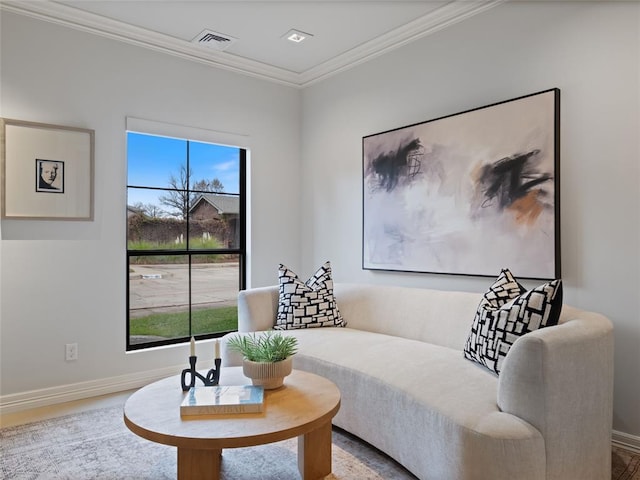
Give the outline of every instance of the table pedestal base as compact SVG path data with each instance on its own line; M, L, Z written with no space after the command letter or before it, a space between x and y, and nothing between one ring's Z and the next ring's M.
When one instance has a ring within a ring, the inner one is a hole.
M321 479L330 474L332 470L332 456L331 452L332 444L332 429L331 422L329 422L319 428L298 437L298 468L303 480L316 480Z
M177 476L178 480L219 480L220 476L221 450L195 450L182 448L178 448L177 461Z
M298 469L303 480L316 480L324 478L332 472L332 457L331 453L332 443L332 432L331 421L317 429L298 437ZM177 464L178 468L177 480L219 480L222 450L201 450L178 448Z

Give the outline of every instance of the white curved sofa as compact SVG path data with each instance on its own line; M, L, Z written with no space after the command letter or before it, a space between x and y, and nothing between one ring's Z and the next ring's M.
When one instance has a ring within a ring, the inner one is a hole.
M387 286L335 284L335 300L348 327L329 327L285 331L299 339L299 352L294 358L294 368L317 373L335 382L342 393L341 408L333 424L365 440L397 460L420 479L547 480L611 479L611 439L613 380L613 335L611 322L600 314L583 311L564 305L559 324L529 333L516 340L506 358L499 376L463 357L463 349L481 294ZM246 290L239 293L239 332L267 331L274 326L278 304L278 286ZM222 341L223 365L241 365L241 357L227 349Z

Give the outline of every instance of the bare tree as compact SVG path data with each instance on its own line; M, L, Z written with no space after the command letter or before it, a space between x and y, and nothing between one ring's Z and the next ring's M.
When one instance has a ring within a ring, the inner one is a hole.
M211 191L216 192L223 192L224 190L224 186L221 181L217 178L214 178L211 182Z
M203 179L196 182L192 185L191 190L195 191L214 192L224 192L224 186L218 178L214 178L213 180L209 181Z
M181 166L178 179L171 173L168 183L168 187L172 189L165 195L159 196L160 203L170 208L169 214L186 219L188 214L189 196L187 189L189 177L192 172L187 173L186 166Z
M190 206L200 194L192 192L193 190L203 192L220 192L224 190L223 184L216 178L210 181L203 179L195 182L190 187L190 180L193 175L192 168L187 172L186 166L181 166L178 179L172 173L169 179L168 186L171 190L165 195L159 197L160 203L170 208L169 214L186 220L187 218Z
M152 203L137 202L132 206L137 210L146 216L152 218L162 218L165 213L159 206Z

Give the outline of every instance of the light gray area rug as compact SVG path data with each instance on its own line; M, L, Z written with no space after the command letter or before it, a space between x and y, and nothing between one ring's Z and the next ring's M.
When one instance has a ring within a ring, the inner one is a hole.
M160 480L176 478L176 449L145 440L130 432L123 423L121 406L117 406L80 413L0 430L0 478L16 480L85 480L96 479L105 480L136 479ZM297 468L297 439L257 447L223 450L221 477L225 480L283 480L300 478ZM333 430L333 473L326 480L359 480L416 479L412 475L391 459L353 436L339 430Z
M0 429L0 478L15 480L145 480L176 479L176 449L147 441L131 433L123 423L121 406L117 406L84 412L19 426ZM221 475L223 480L284 480L300 478L297 468L297 440L291 440L258 447L224 450ZM416 478L394 461L369 445L343 431L333 429L333 473L325 480L407 480ZM612 480L640 480L640 455L614 447L612 454Z

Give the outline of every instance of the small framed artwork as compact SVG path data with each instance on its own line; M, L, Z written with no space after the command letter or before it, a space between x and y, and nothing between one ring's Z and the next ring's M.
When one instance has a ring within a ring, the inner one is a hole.
M484 276L494 276L507 267L520 278L543 279L559 278L561 273L560 251L559 160L560 90L555 88L455 114L363 137L363 269Z
M9 119L1 119L2 127L1 149L2 175L2 219L54 220L93 220L94 204L93 184L94 160L94 130Z
M54 193L64 193L64 161L36 159L35 177L36 181L35 183L37 192Z

